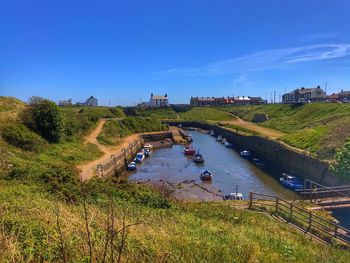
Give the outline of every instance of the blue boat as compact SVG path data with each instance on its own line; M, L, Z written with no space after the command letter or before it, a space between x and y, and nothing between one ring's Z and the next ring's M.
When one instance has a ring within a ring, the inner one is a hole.
M204 158L203 158L202 154L198 153L200 152L198 150L197 152L194 156L193 161L196 163L202 163L204 162Z
M296 190L301 189L305 188L304 187L303 183L298 177L294 176L284 173L283 173L281 178L280 179L280 183L287 188L288 188L295 191Z
M145 157L145 155L141 152L137 153L137 154L134 160L136 163L142 163Z
M134 162L131 162L128 166L128 170L131 171L132 171L136 170L137 166L138 165Z
M240 152L241 157L246 158L252 157L251 156L251 152L249 150L245 150Z

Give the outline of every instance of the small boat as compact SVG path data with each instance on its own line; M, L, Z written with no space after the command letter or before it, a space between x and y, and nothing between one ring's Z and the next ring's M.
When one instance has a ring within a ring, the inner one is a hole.
M130 171L133 171L137 169L137 165L136 162L132 162L128 165L127 169Z
M253 163L257 165L257 166L264 167L265 167L266 164L257 158L253 158Z
M146 157L150 157L151 153L151 150L149 149L144 149L143 153L145 156Z
M239 192L234 192L236 193L231 193L223 195L223 199L226 200L244 200L243 198L243 194Z
M141 152L137 153L137 154L134 161L137 163L142 163L145 157L145 155Z
M217 138L217 141L221 142L222 140L223 139L221 135L220 134Z
M212 130L209 132L210 136L215 136L215 132L216 131Z
M227 141L224 143L225 147L230 148L234 147L233 146L232 144Z
M184 149L184 154L187 155L193 155L197 152L196 151L192 146L193 145L189 145L188 147L187 145Z
M199 153L199 150L194 156L193 161L196 163L203 163L204 162L204 158L203 158L202 154Z
M177 126L178 128L182 128L182 124L178 124Z
M304 187L303 183L298 177L290 175L286 173L283 173L281 178L280 179L280 183L284 186L292 190L294 190L303 189Z
M246 158L250 157L251 156L251 152L249 150L245 150L240 152L241 157Z
M226 138L223 138L221 141L221 143L225 144L227 142Z
M153 149L153 145L148 143L144 145L144 149Z
M190 142L188 143L193 142L193 138L189 135L187 138L187 142Z
M200 176L201 180L206 181L211 181L212 179L212 173L210 171L206 170L204 170L201 174Z

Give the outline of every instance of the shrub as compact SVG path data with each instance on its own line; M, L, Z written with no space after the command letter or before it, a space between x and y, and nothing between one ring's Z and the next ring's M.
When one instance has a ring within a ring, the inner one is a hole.
M29 117L27 120L31 121L30 126L42 136L50 142L58 142L63 137L64 133L64 127L63 116L59 107L53 102L42 98L36 97L31 97L29 103L27 110Z
M350 141L347 141L342 148L338 149L335 156L335 160L337 161L337 164L332 165L329 169L339 177L345 181L350 181Z
M38 135L30 130L24 125L19 123L12 123L6 126L5 126L2 132L2 136L8 143L20 148L21 148L27 151L33 151L38 152L42 150L47 144L47 142Z

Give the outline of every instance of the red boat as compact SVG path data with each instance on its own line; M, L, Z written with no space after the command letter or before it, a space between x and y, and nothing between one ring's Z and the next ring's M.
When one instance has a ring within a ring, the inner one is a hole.
M190 146L186 146L184 149L184 154L187 155L193 155L197 152L196 151L190 144Z

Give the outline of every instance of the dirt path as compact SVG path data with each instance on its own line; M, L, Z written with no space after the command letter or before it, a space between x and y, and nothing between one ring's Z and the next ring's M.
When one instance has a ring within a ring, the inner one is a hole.
M139 137L139 134L134 134L127 137L123 138L122 142L116 146L109 146L103 145L97 141L97 136L98 136L107 120L105 119L101 119L94 131L85 137L85 143L89 143L94 144L103 152L103 155L99 158L83 164L78 166L78 168L80 171L80 177L83 181L89 179L96 174L96 166L101 163L105 162L110 159L111 154L115 154L123 148L134 141Z
M235 116L237 119L229 121L224 121L220 123L226 123L238 126L249 130L254 131L262 135L273 139L277 139L285 135L285 133L269 128L257 125L257 124L250 122L246 121L242 119L237 116Z

